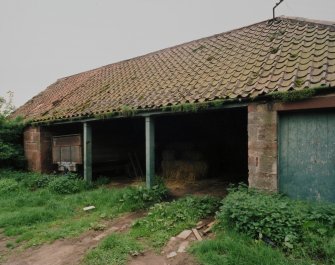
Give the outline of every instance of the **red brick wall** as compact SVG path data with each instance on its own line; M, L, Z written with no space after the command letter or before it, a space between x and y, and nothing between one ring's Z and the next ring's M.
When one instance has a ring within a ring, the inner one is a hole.
M39 127L27 127L24 132L24 145L25 155L27 160L28 168L29 170L37 172L50 172L52 169L52 158L51 135L45 128Z
M272 191L278 191L277 182L277 121L278 123L277 111L274 111L271 104L261 104L253 103L248 106L248 155L249 183L249 187Z

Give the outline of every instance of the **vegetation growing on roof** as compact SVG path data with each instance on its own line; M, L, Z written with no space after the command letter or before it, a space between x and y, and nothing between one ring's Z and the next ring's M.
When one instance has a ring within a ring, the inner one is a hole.
M277 30L277 31L269 35L269 41L271 42L276 39L283 35L284 35L285 31L286 30Z
M122 116L126 117L133 116L135 115L136 111L135 109L128 105L123 105L120 110L119 115Z
M297 90L282 92L274 92L269 94L269 96L275 100L278 100L285 103L289 102L293 102L302 100L310 98L314 96L320 88L310 88L308 89Z
M192 50L194 53L207 47L203 46L205 45L200 45L200 46Z
M294 58L298 57L298 53L290 53L290 58L294 59Z
M216 100L204 102L188 103L179 104L175 105L166 106L162 108L162 111L179 112L196 112L201 110L205 110L211 108L218 108L225 104L225 103L232 102L232 100L222 99L218 100Z
M294 83L296 87L301 87L303 85L304 81L305 80L297 78Z
M276 54L279 50L280 47L278 46L276 47L270 47L270 53L272 54Z

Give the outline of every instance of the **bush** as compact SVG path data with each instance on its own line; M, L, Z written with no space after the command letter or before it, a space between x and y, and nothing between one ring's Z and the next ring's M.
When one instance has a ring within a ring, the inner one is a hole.
M6 178L2 178L1 180L0 178L0 194L11 192L17 191L19 189L19 185L17 181L13 179Z
M1 169L0 172L0 179L5 178L14 180L20 183L22 186L31 190L35 190L40 188L44 188L48 186L49 182L54 179L57 175L40 174L42 173L30 172L18 171L6 169Z
M40 188L44 188L48 186L51 181L57 177L56 175L51 175L35 173L30 173L28 177L22 180L24 186L31 190L35 190Z
M130 204L137 209L141 208L143 209L155 203L162 201L167 195L167 191L166 187L162 184L161 184L153 186L150 190L142 186L134 188L128 190L128 192L125 192L120 200L121 203L125 203Z
M25 161L22 142L23 142L23 132L24 124L22 118L11 119L7 117L11 112L13 110L13 106L11 104L12 95L11 93L8 103L4 98L0 96L0 163L1 167L6 167L23 168L25 165Z
M60 194L71 194L75 193L88 189L88 186L86 182L75 177L74 177L72 173L71 175L67 175L56 177L49 182L48 185L49 190L55 193Z
M297 201L275 194L267 194L240 187L231 191L228 196L223 200L223 204L217 216L219 223L219 227L228 227L248 235L255 239L260 239L271 245L280 247L286 250L290 250L301 251L300 255L307 252L309 256L327 260L331 258L328 253L332 253L332 239L335 234L335 206L330 204L319 204Z

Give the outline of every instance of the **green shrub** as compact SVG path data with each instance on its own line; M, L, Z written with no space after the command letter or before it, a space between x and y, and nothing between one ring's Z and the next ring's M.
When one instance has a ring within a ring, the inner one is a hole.
M332 252L332 239L335 234L335 206L330 204L317 204L308 202L296 201L290 199L276 194L267 194L240 187L231 191L223 201L222 207L217 215L219 222L219 226L224 228L228 227L245 234L254 239L260 239L272 245L275 245L284 249L297 252L301 255L308 254L310 257L329 261L332 257L328 254Z
M40 188L44 188L48 186L51 181L56 177L55 175L51 175L35 173L36 174L30 174L29 177L25 178L23 181L23 185L31 190L35 190Z
M88 188L86 182L82 180L76 178L72 176L65 175L63 176L59 176L51 180L48 184L48 186L49 190L55 193L60 194L71 194L79 192L84 190Z
M132 204L135 208L145 208L155 203L162 201L167 195L167 191L166 187L162 184L161 184L153 186L150 190L142 186L134 188L128 190L128 192L125 192L120 200L121 204L122 203Z
M17 191L19 188L19 184L16 180L7 178L3 178L1 179L0 180L0 194L11 192Z

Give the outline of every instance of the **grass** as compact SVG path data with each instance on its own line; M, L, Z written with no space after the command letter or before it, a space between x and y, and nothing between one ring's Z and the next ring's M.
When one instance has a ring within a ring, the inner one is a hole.
M121 265L126 263L130 255L150 249L159 250L171 237L176 235L185 229L192 227L201 219L214 214L219 205L219 199L212 197L193 197L189 196L184 198L170 202L159 203L151 207L147 216L142 218L135 222L130 231L125 234L113 234L109 236L102 242L98 246L95 250L87 254L84 260L84 264L94 265L115 264Z
M176 235L182 231L191 227L194 227L199 220L208 216L214 215L219 206L219 200L218 198L206 196L202 197L197 197L189 196L170 202L165 202L152 206L147 216L135 222L130 233L135 238L143 238L149 246L159 250L171 237Z
M5 236L14 237L15 243L21 243L26 247L56 240L62 238L74 237L91 228L98 227L103 227L103 223L114 218L123 213L129 212L145 208L162 199L161 194L164 190L156 188L152 191L148 191L143 188L135 188L131 187L119 189L111 189L103 187L99 187L95 189L85 190L74 194L64 195L58 194L54 192L46 187L31 190L26 183L28 178L33 178L36 174L7 171L0 171L0 188L7 186L12 190L5 192L0 192L0 226ZM89 212L84 212L82 208L89 205L94 205L96 209Z
M313 264L313 262L305 260L291 259L285 256L285 254L279 250L271 248L260 241L254 241L246 236L233 232L219 232L214 240L206 240L192 246L190 251L194 254L201 264L206 265L284 265L302 265Z
M101 243L98 247L87 254L82 264L93 265L120 265L125 263L130 255L135 255L143 251L143 246L138 242L126 234L120 234L116 233L111 235Z

